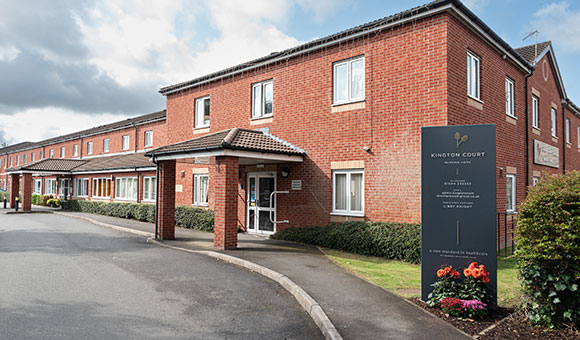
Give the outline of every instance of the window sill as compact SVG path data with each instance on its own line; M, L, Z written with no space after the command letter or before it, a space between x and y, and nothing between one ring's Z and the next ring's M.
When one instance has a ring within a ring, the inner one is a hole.
M157 201L155 200L144 199L143 198L142 203L154 203Z
M507 122L515 126L516 124L517 126L517 118L506 114L506 122Z
M340 104L333 104L331 108L331 113L335 113L353 110L360 110L365 108L366 104L365 100L360 100L362 101L358 101Z
M208 208L209 205L207 204L199 204L193 203L192 205L193 207L204 208Z
M473 100L481 104L484 104L484 102L480 99L468 94L468 96L467 94L468 98Z
M358 99L341 102L335 103L334 103L330 106L335 107L345 105L359 103L364 102L367 100L364 98L360 99Z
M114 201L125 202L134 202L138 201L136 199L120 198L114 198Z
M472 97L468 95L467 99L467 103L468 105L478 109L481 110L483 110L483 102L480 100Z
M255 118L251 118L250 121L250 125L258 125L262 124L271 123L273 122L273 115L269 115L269 116Z
M208 125L207 127L203 127L195 128L194 127L193 134L197 134L208 133L210 132L210 129Z
M552 134L552 140L554 143L558 143L559 138L557 136L553 136Z
M329 214L332 216L337 216L354 217L365 217L364 212L362 213L357 213L339 212L334 212L334 211Z

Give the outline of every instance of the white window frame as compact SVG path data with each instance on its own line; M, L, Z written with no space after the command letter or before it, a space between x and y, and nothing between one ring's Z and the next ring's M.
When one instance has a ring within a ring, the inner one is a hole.
M93 142L91 141L92 142L87 142L87 154L90 155L93 153Z
M516 175L514 174L507 174L506 177L506 194L511 197L511 201L513 206L508 206L509 201L506 200L506 211L509 212L515 212L517 204L516 199L516 191L517 193L516 186ZM512 193L508 192L508 181L512 180L510 181L512 181Z
M208 206L209 196L209 174L194 174L193 181L193 204L199 206ZM201 182L204 177L207 181L207 185L205 187L205 192L203 187L201 187ZM204 193L207 199L204 201L200 200L200 195L202 198Z
M152 147L153 145L153 130L149 130L144 132L144 146L147 147Z
M332 214L336 215L359 216L364 216L365 204L365 180L364 169L342 169L338 170L332 170ZM351 174L362 174L361 203L361 211L352 210L350 197L351 193ZM348 195L346 202L346 210L340 210L336 209L336 175L340 174L346 175L346 187L345 191Z
M203 104L203 112L200 112L200 110L198 110L199 104L197 103L201 102L205 102L203 101L208 100L210 101L210 115L211 113L211 102L210 97L209 95L201 97L195 99L195 105L194 112L195 110L194 119L194 126L196 129L201 128L206 128L210 126L210 120L209 118L206 122L205 119L205 104Z
M571 142L571 138L570 123L570 119L568 118L566 118L565 123L565 130L566 128L565 135L566 143L570 144Z
M35 160L35 153L33 152L31 152L31 162L34 162Z
M365 100L365 72L366 68L365 57L364 55L338 61L333 63L333 104L335 105L348 103L361 101ZM362 93L360 97L352 97L351 89L352 79L352 64L361 60L363 64L362 85ZM337 85L338 78L336 72L337 68L346 64L347 66L347 99L343 100L338 100L337 97L338 92Z
M89 189L88 191L89 182L89 178L75 178L73 182L74 187L73 194L74 197L88 197Z
M45 154L44 150L41 150L40 153L40 157L41 161L43 158L44 160Z
M532 126L537 129L539 129L539 100L537 96L532 95Z
M27 162L27 155L25 154L23 154L23 164L26 164Z
M49 154L50 157L48 158L54 158L54 149L50 149Z
M264 118L273 116L273 107L274 109L273 100L273 79L263 81L252 85L252 99L251 97L252 117L253 119ZM265 113L266 107L265 89L267 85L272 85L272 112L268 113ZM259 107L256 106L255 99L256 96L255 93L259 88L260 94L260 103ZM259 110L256 109L259 108Z
M17 155L16 167L17 166L21 165L20 164L20 155Z
M115 199L118 200L136 201L138 196L138 187L139 185L137 177L115 177Z
M105 138L104 140L103 138L103 153L108 153L110 150L110 140L109 138Z
M513 80L508 77L507 76L505 80L506 102L506 115L507 115L513 118L516 118L515 111L515 85Z
M74 144L73 147L73 157L78 157L78 144Z
M535 186L539 183L540 179L539 177L533 177L532 180L532 185Z
M110 191L111 187L110 178L102 177L98 178L93 178L92 182L92 186L91 190L92 194L91 196L95 198L106 199L110 199L110 195L111 193ZM108 195L103 196L99 196L98 194L101 190L100 189L100 185L101 187L102 183L107 183L105 182L109 181L108 191Z
M156 201L157 182L157 178L154 176L147 176L143 177L143 201L154 202Z
M551 109L551 133L553 137L557 137L557 113L556 109L552 108Z
M129 150L130 148L130 135L125 135L123 136L122 137L122 150L125 151Z
M467 54L467 92L468 96L480 101L480 87L481 83L480 80L480 76L481 62L479 57L473 53L468 51Z
M60 158L65 158L66 150L64 146L60 147Z
M13 158L11 155L10 160L10 168L13 167Z
M56 179L45 179L44 194L45 195L55 195L57 194L56 185Z
M33 180L33 194L40 195L42 194L42 179L38 178ZM37 184L40 183L40 185Z

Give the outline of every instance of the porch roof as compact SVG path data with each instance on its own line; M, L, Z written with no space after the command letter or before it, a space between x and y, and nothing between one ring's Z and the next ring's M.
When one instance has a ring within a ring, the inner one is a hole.
M218 156L236 156L247 158L261 158L265 154L284 156L288 156L287 161L302 161L302 158L306 155L306 151L290 143L263 131L238 128L234 128L214 133L182 142L177 143L165 146L149 151L145 155L159 160L166 159L173 159L197 157ZM284 160L283 156L280 160Z

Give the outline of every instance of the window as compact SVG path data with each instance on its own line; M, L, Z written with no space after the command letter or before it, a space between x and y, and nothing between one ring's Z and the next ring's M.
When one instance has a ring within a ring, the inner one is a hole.
M337 62L333 64L333 103L336 104L347 103L352 101L363 100L365 95L364 92L365 78L364 69L364 56Z
M472 53L468 52L467 57L467 87L469 96L479 100L480 98L480 59Z
M17 159L16 164L18 167L20 163L20 155L17 155Z
M74 196L77 197L88 197L88 187L89 179L87 178L75 178L74 181Z
M49 154L49 158L54 158L54 149L50 149Z
M35 160L35 154L33 151L31 154L31 162L34 162Z
M145 147L152 147L153 145L153 131L151 130L149 131L145 131L144 140L145 138Z
M23 156L23 164L26 164L27 162L27 156L25 153Z
M65 148L64 146L60 148L60 156L61 158L65 158Z
M94 178L93 180L92 191L92 195L93 197L102 198L110 198L110 184L111 180L107 178Z
M119 199L136 200L137 198L137 194L138 182L137 177L124 177L120 178L115 178L115 198Z
M516 199L516 176L512 174L508 174L506 177L506 183L507 199L506 210L509 212L513 212L515 211Z
M87 145L87 154L90 155L93 153L93 142L88 142Z
M129 150L130 136L128 135L124 135L126 136L122 136L122 150Z
M78 144L74 144L73 147L73 157L78 157Z
M506 78L505 82L506 100L506 113L507 115L515 118L514 101L514 83L511 79L507 78Z
M109 151L109 140L108 138L103 140L103 151L104 153L108 153Z
M333 171L333 212L340 214L363 215L364 211L364 170L360 169L356 170L339 170Z
M269 80L263 82L252 85L252 118L258 118L270 116L273 114L273 80Z
M539 118L538 103L538 99L536 96L532 96L532 126L539 129Z
M194 191L194 198L193 203L196 205L208 205L208 182L209 176L206 174L195 174L194 177L193 187Z
M577 130L579 131L577 131L578 143L578 148L580 148L580 125Z
M210 96L206 96L201 98L196 99L195 104L195 128L200 128L209 127L210 121Z
M537 185L540 180L540 178L538 177L533 177L532 181L532 185L535 186Z
M155 201L156 199L157 181L156 177L144 177L143 180L143 200L148 201Z
M42 179L34 179L33 188L33 194L37 194L38 195L42 194Z
M10 167L13 167L13 158L11 155L10 160Z
M566 132L565 136L566 140L567 143L571 143L570 130L570 122L569 118L566 118L565 124Z
M56 193L56 179L45 179L45 190L44 194L47 195L55 195Z
M45 149L41 150L40 155L40 159L44 159L45 155L44 150Z
M551 110L551 132L552 136L557 137L556 132L556 111L553 107Z

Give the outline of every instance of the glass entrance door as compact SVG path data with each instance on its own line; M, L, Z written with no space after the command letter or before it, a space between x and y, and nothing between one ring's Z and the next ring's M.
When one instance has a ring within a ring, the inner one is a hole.
M272 192L276 190L276 182L275 173L251 173L248 175L247 198L247 228L249 232L267 234L271 234L275 232L275 226L270 219L270 214L272 214L272 220L276 219L275 212L276 214L275 200L274 195L270 203L270 196Z
M60 179L59 182L58 198L66 200L69 198L70 192L70 179Z

